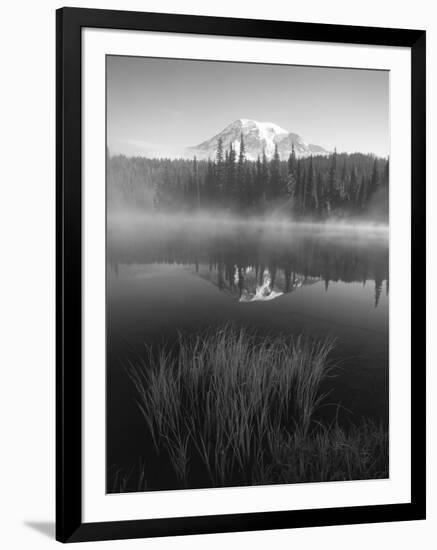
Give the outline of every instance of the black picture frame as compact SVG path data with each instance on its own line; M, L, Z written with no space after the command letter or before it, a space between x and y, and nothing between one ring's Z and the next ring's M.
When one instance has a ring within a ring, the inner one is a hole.
M413 30L226 18L72 8L57 9L56 20L57 164L56 168L57 190L57 274L56 343L57 347L56 416L56 539L62 542L70 542L242 531L425 519L426 506L425 475L425 283L425 72L426 33L422 30ZM411 128L412 228L412 321L411 392L412 406L411 503L398 504L190 517L90 523L82 523L82 439L81 416L82 308L82 298L81 127L81 30L86 27L200 34L403 47L411 48L411 97L412 113Z

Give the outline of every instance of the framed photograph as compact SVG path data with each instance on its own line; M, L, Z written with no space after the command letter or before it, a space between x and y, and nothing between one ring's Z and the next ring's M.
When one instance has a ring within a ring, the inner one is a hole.
M65 8L57 11L57 539L65 542L423 519L425 511L425 31Z

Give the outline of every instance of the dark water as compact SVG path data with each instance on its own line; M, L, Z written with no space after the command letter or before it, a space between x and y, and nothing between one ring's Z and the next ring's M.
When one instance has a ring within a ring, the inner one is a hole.
M145 343L156 347L173 345L180 332L188 335L204 329L229 323L255 329L260 333L310 334L316 336L332 335L337 339L336 356L341 362L335 377L326 382L331 393L322 413L329 418L341 411L342 417L357 420L364 417L388 423L388 237L384 230L298 226L204 222L170 222L160 219L133 224L109 223L107 255L107 462L109 467L128 467L151 454L143 420L135 402L135 392L124 370L128 360L143 352Z

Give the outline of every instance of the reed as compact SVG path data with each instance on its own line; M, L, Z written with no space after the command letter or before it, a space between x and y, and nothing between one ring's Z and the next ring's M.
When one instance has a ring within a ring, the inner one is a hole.
M337 425L323 426L314 421L314 414L325 397L321 392L321 384L334 366L330 356L335 344L333 339L314 340L307 337L263 336L230 325L216 330L208 330L191 338L180 337L177 350L162 349L157 355L153 349L147 349L143 358L129 365L128 372L137 392L137 400L156 451L164 459L170 462L180 488L190 487L191 466L195 465L196 475L202 467L210 486L246 485L361 478L386 475L386 434L369 423L346 430Z

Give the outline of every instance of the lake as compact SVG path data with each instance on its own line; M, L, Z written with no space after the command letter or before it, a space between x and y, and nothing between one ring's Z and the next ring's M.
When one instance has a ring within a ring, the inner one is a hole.
M128 363L144 353L145 345L157 349L175 346L180 334L188 336L203 330L229 324L250 329L259 334L307 334L314 337L333 336L336 340L334 357L338 364L331 377L324 382L324 390L330 392L319 413L325 419L339 418L343 422L365 418L388 424L389 332L389 256L387 227L280 223L275 220L246 222L229 219L154 216L149 218L124 216L108 218L107 260L107 463L109 468L128 467L143 456L152 461L150 441L145 435L145 423L136 403L135 391L126 373ZM165 480L159 486L165 488Z

